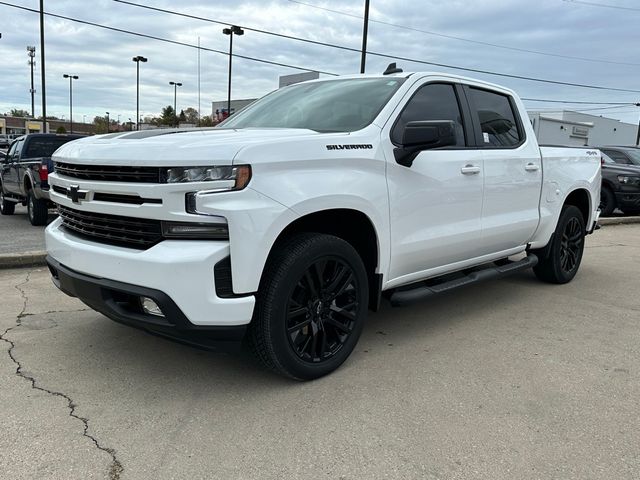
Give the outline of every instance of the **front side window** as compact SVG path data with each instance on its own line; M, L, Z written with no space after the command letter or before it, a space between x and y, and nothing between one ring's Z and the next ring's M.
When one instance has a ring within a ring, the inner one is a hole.
M603 150L603 152L613 159L615 163L629 165L627 164L632 164L630 160L624 153L613 150Z
M640 150L625 150L625 152L629 158L632 164L639 166L640 166Z
M283 88L265 96L248 107L220 124L219 128L287 128L308 129L321 132L346 132L357 131L371 124L378 114L404 81L402 78L363 78L304 83Z
M406 124L413 121L453 121L456 129L456 146L465 146L466 144L462 116L454 86L450 84L428 84L421 87L413 96L409 101L400 115L392 131L391 136L393 143L400 145L402 142L402 137Z
M479 119L482 135L483 145L486 147L512 147L517 145L522 141L523 137L519 131L514 112L511 102L508 96L493 92L472 87L469 90L472 104L475 108Z

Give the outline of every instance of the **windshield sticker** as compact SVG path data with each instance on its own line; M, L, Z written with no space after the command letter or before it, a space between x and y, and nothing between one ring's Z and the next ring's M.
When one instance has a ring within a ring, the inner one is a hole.
M348 145L326 145L327 150L364 150L373 149L373 145L369 144L358 144L350 145L346 144Z

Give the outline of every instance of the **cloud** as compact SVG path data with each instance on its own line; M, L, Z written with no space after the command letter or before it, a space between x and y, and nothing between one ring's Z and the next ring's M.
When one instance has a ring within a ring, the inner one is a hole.
M68 81L62 78L63 72L79 75L80 79L74 83L74 117L102 115L107 111L123 120L135 116L135 65L130 58L142 54L150 60L141 66L141 114L158 114L162 107L173 103L173 90L168 81L183 82L178 91L178 108L197 107L198 50L48 17L46 21L47 113L60 116L68 114ZM526 2L519 0L453 0L438 2L383 0L371 0L371 19L438 33L524 49L619 62L640 63L637 28L640 12L598 8L557 0ZM597 63L514 51L431 35L374 22L370 23L368 45L370 51L480 69L574 82L638 89L640 66ZM224 2L217 0L186 0L179 2L157 0L143 3L241 25L360 49L362 30L362 20L285 0ZM229 37L221 34L221 25L146 10L108 0L61 0L44 2L49 12L196 45L200 36L201 46L227 52ZM0 86L0 112L13 107L30 109L29 80L26 45L36 45L36 114L40 114L39 15L0 5L2 24ZM285 39L247 30L244 36L234 38L234 53L341 74L359 72L360 54ZM449 70L509 86L525 97L596 101L640 101L640 94L602 91L543 84ZM279 76L299 71L233 58L233 98L253 98L277 88ZM201 105L203 113L209 113L210 101L226 99L228 56L201 50ZM361 16L363 2L342 2L335 0L303 0L317 6ZM640 109L628 108L603 114L636 123ZM367 56L367 72L382 72L391 59ZM398 64L406 70L444 70L403 60ZM31 9L36 1L10 0ZM531 104L531 106L557 109L557 105Z

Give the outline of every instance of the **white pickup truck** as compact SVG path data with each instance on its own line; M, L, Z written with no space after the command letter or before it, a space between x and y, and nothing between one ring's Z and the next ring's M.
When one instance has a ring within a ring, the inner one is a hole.
M164 130L119 133L82 139L64 145L54 154L55 172L49 176L51 199L58 204L60 217L46 228L48 261L55 285L113 320L194 345L215 346L221 341L245 340L267 367L294 379L313 379L335 370L355 348L369 309L376 311L383 297L398 306L473 282L529 268L543 281L561 284L574 278L581 262L585 236L596 228L601 180L599 151L590 149L539 147L522 103L513 91L483 82L440 73L406 73L391 67L384 75L348 76L293 85L273 92L213 129L184 131Z

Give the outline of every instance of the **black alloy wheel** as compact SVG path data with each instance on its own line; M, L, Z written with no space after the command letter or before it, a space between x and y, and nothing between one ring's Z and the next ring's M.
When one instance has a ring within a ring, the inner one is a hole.
M316 233L300 233L283 240L275 245L265 267L257 294L254 315L247 334L247 342L252 351L266 367L281 375L298 380L312 380L328 374L337 369L348 357L354 349L364 326L369 304L369 287L367 271L361 257L351 244L336 236Z
M577 264L582 253L584 238L583 228L576 217L572 217L566 225L562 236L560 250L560 262L562 270L569 275L575 269Z
M336 355L343 347L355 327L360 301L357 280L351 267L338 258L328 256L317 260L307 269L294 287L288 301L286 326L288 338L291 347L302 361L314 363L322 362Z

